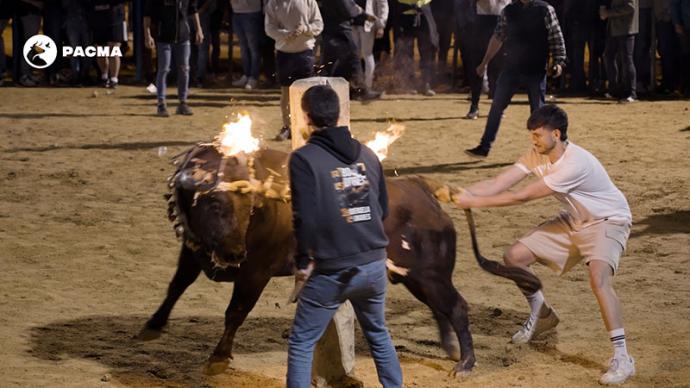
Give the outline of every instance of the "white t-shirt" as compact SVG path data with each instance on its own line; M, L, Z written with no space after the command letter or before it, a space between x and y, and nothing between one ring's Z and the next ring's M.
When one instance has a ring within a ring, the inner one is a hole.
M608 220L631 223L632 218L628 203L624 195L612 182L603 166L592 154L581 147L569 142L562 156L556 162L551 163L546 155L539 154L535 149L531 149L516 162L516 166L528 174L532 173L543 178L546 185L555 192L555 197L564 204L573 228L577 230L604 220Z

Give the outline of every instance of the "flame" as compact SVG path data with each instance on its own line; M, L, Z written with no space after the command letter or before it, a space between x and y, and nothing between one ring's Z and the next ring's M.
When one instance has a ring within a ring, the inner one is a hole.
M219 150L227 156L232 156L242 152L249 154L259 149L260 140L252 136L251 128L252 126L252 121L249 115L240 113L235 121L230 121L223 125L223 130L218 136L217 140Z
M376 154L380 161L382 161L388 156L388 147L400 137L401 137L405 129L404 125L393 123L386 130L377 132L374 139L364 144L368 147Z

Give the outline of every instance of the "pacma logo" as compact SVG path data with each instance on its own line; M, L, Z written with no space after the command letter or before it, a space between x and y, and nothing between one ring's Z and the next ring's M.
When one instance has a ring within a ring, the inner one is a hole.
M32 67L39 69L43 69L53 64L56 59L58 52L56 44L50 37L43 35L34 35L25 42L23 50L23 55L26 62ZM77 46L73 47L67 46L62 46L62 57L122 57L121 47L95 46L85 46L87 47Z
M68 56L76 57L121 57L122 53L120 47L96 46L88 46L84 47L80 46L73 47L67 46L63 46L62 51L62 57L70 57Z

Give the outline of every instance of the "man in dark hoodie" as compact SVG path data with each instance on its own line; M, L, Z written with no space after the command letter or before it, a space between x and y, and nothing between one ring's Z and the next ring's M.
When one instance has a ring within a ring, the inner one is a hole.
M296 267L298 279L307 279L299 297L288 348L287 387L310 387L312 362L314 347L341 303L350 300L374 358L380 382L384 387L402 387L402 374L396 352L385 324L384 314L387 273L385 261L388 241L382 224L388 212L387 193L382 167L375 154L352 137L347 126L336 126L339 115L339 98L331 86L319 85L308 89L302 97L301 104L309 125L315 129L306 145L294 151L290 158L289 165L294 228L297 241Z

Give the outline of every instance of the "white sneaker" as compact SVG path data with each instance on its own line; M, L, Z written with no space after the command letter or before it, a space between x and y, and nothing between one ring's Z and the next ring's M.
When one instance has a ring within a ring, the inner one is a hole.
M599 383L606 385L616 385L624 383L629 378L635 374L635 363L633 357L627 356L629 357L614 357L610 359L608 371L600 378Z
M545 306L548 308L548 312L546 316L538 318L534 321L531 315L525 322L519 331L512 336L511 342L517 344L523 344L528 342L537 336L557 326L559 322L559 318L555 310L549 306Z
M237 87L243 87L247 84L248 80L248 78L247 77L243 75L240 79L237 80L232 82L232 86Z
M251 77L247 79L247 81L245 86L243 87L247 90L251 90L256 89L258 83L256 79Z

